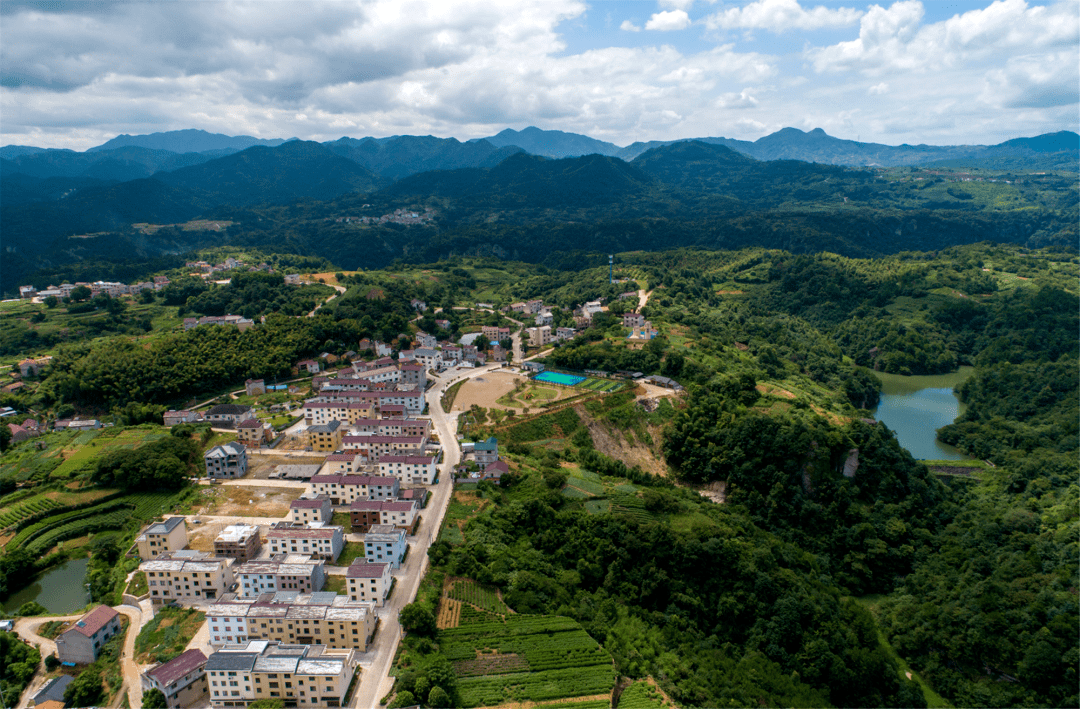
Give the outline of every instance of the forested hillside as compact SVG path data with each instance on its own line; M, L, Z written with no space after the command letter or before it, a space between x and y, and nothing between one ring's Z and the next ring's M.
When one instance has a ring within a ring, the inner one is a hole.
M0 216L12 248L0 267L0 288L9 293L33 277L35 272L90 258L111 262L153 258L218 242L320 256L348 269L383 267L398 259L419 263L465 254L556 264L580 260L580 254L695 246L713 249L759 246L803 253L824 251L863 257L909 250L934 250L987 239L1036 246L1076 244L1078 222L1074 170L1036 173L1019 165L975 173L959 168L848 168L790 160L757 160L717 144L691 140L650 148L631 162L596 154L553 160L486 143L458 143L439 139L404 137L387 141L342 139L325 145L294 140L275 147L257 146L222 157L197 152L171 158L139 146L85 154L32 153L4 162ZM232 222L231 228L212 237L192 231L167 242L143 238L133 223L177 224L198 217ZM430 211L431 217L415 223L383 218L397 211ZM150 177L120 183L116 181L154 172ZM101 161L115 151L115 161Z

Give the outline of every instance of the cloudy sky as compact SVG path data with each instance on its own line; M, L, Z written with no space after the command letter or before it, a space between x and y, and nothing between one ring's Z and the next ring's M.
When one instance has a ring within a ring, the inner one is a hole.
M755 139L783 127L822 128L833 136L885 143L984 144L1064 129L1076 130L1080 121L1080 3L1076 0L902 0L873 4L842 0L634 0L361 0L222 2L215 0L144 2L2 0L0 4L0 143L85 149L115 136L192 128L236 135L327 140L347 136L413 134L469 139L529 125L581 133L623 145L639 140L713 136Z

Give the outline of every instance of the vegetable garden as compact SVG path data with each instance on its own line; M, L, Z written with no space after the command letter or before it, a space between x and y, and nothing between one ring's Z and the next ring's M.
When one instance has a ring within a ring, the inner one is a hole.
M503 622L496 616L473 611L469 620L458 627L440 631L439 639L442 652L453 664L463 705L469 707L500 704L513 701L545 701L570 697L588 697L611 692L616 677L610 655L573 620L565 617L508 615ZM470 582L463 585L459 595L468 595L481 601L492 601L483 594L490 593L477 584ZM483 622L483 614L490 620Z

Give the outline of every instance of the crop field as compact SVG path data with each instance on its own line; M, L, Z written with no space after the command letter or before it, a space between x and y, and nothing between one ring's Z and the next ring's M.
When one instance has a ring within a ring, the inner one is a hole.
M449 598L464 602L483 610L498 614L507 614L509 610L496 591L485 587L474 581L465 579L453 582L448 593Z
M150 519L162 513L169 505L173 497L171 493L135 493L98 504L49 516L22 529L4 546L6 551L22 548L35 556L47 551L58 542L101 530L122 528L128 519Z
M640 680L635 682L625 689L619 697L617 709L663 709L669 706L664 697L656 688L647 681Z
M48 434L36 440L46 445L42 450L29 446L22 446L4 455L2 478L12 477L20 483L32 478L40 480L50 479L68 479L91 471L96 460L110 449L115 447L134 448L169 435L167 430L160 428L132 428L128 429L103 429L80 432L74 431L64 431Z
M458 685L464 707L497 705L508 702L543 701L577 697L595 698L599 694L610 693L614 685L615 675L610 656L573 619L555 616L529 616L509 615L504 622L491 615L492 622L471 622L439 632L441 650L451 661L459 678Z

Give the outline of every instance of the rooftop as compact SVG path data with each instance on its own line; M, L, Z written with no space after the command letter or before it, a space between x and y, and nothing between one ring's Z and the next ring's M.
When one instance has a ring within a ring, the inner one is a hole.
M168 534L177 527L185 523L185 518L181 517L172 517L160 522L156 522L150 525L146 531L147 534Z
M66 632L73 630L89 637L96 633L114 618L120 615L112 608L105 605L101 605L92 610L77 621Z
M207 660L206 656L199 649L190 649L173 659L145 672L155 679L161 686L167 686L205 664Z
M380 578L386 574L389 564L378 562L371 562L361 559L356 559L348 568L346 574L346 578L361 578L365 579L374 578Z

